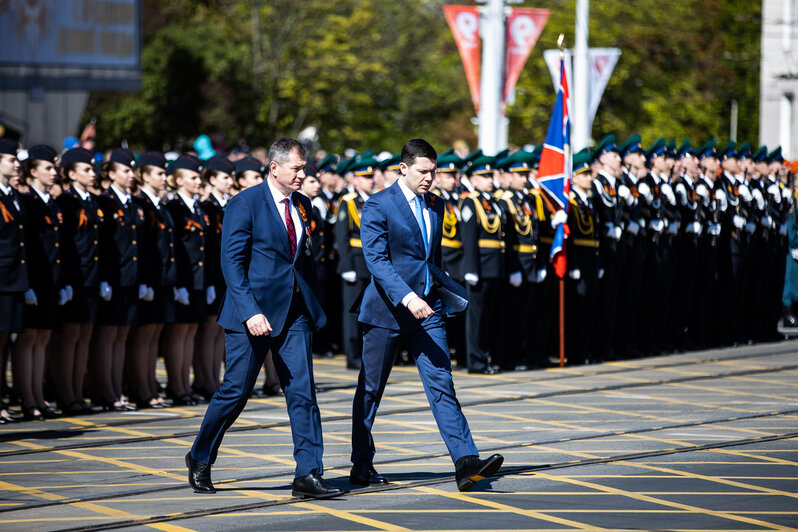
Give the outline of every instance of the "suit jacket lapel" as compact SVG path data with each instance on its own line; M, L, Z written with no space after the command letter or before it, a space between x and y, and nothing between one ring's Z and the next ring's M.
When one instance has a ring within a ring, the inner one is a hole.
M287 256L290 256L290 248L285 223L283 219L283 213L279 213L267 181L264 181L261 185L256 185L262 187L264 201L267 209L271 214L276 224L275 227L279 230L282 235L282 239Z
M402 215L408 225L415 234L418 245L424 250L424 244L420 228L415 215L414 208L406 199L397 181L391 186L391 190L394 201L397 205L398 212Z
M431 257L433 253L432 246L433 248L433 243L439 242L441 237L439 233L441 226L438 215L432 207L431 202L433 194L428 192L425 196L425 201L427 205L427 211L429 212L430 226L430 235L429 250L427 258ZM435 197L435 201L442 201L442 198Z

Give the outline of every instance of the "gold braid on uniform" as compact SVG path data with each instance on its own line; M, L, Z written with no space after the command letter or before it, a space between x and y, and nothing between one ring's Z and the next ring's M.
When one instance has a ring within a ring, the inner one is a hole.
M443 222L442 233L443 237L451 239L455 237L456 231L457 218L453 207L447 203L444 213Z
M513 218L515 228L518 234L525 236L529 235L532 226L531 221L531 216L516 209L513 201L513 197L511 193L502 197L503 200L507 203L511 214Z
M572 197L570 200L571 205L574 207L575 211L576 219L579 232L583 235L592 235L594 230L594 223L592 218L589 218L586 223L582 217L581 211L575 199Z
M345 201L347 204L347 208L349 216L349 230L353 230L353 223L359 230L360 226L360 216L356 205L354 200L357 196L357 193L353 192L343 196L342 201Z
M482 197L476 192L469 195L474 201L477 217L481 225L486 232L490 234L497 233L501 226L501 218L499 215L495 215L492 223L488 221L488 218L485 210L481 203Z

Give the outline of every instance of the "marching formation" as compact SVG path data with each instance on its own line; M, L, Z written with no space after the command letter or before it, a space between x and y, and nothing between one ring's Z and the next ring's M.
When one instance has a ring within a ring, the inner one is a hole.
M558 351L559 282L548 260L556 226L567 223L565 294L565 353L570 364L777 339L777 323L783 310L785 325L797 324L790 307L798 298L798 249L791 168L779 150L754 149L749 145L658 141L646 148L636 135L619 145L611 134L592 151L575 153L569 206L563 211L536 180L540 148L490 155L449 151L438 156L431 190L443 203L442 269L469 293L466 312L446 319L449 352L457 367L485 374L549 366ZM0 348L4 371L11 360L13 390L3 381L3 396L18 404L25 419L92 413L92 406L116 411L195 404L210 400L219 385L225 354L224 331L216 319L226 288L220 258L225 209L231 196L263 181L267 160L243 153L205 157L114 149L99 160L94 152L78 146L60 154L46 145L21 150L16 141L0 138ZM361 368L364 330L356 312L371 278L360 233L363 209L372 195L400 179L400 156L368 152L346 159L320 152L307 165L300 191L310 198L309 234L300 251L313 258L320 304L328 324L313 335L315 354L345 353L349 369ZM282 394L272 356L265 357L266 381L258 394ZM164 358L168 381L164 388L154 374L158 355ZM2 402L0 423L17 421Z

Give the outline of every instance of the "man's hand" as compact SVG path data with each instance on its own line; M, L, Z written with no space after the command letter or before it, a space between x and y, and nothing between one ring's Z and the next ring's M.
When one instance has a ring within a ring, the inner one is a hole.
M431 308L426 301L419 297L417 297L408 302L407 307L416 319L423 319L428 317L434 314L434 312Z
M246 325L249 332L252 336L268 335L272 332L272 328L264 314L257 314L246 320Z

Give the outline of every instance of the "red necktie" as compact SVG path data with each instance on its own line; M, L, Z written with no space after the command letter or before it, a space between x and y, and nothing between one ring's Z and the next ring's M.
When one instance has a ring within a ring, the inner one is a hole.
M288 198L284 198L282 202L285 206L285 221L290 245L291 255L292 261L296 253L297 246L296 233L294 223L290 211L290 201Z

